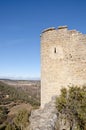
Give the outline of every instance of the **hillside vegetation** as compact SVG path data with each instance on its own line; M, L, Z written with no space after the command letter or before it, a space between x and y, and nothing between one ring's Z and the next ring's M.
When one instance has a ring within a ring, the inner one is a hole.
M31 109L38 108L40 104L40 96L38 92L38 88L40 87L40 82L32 81L18 81L4 80L0 80L0 130L21 130L23 126L24 127L27 126L29 124L29 120L28 120L30 115ZM27 121L25 124L26 119ZM39 90L40 92L40 89ZM19 125L20 124L22 125Z
M32 105L39 105L40 104L39 100L36 99L35 96L31 96L31 93L29 96L28 91L27 89L27 92L25 91L21 88L16 87L12 86L9 85L0 81L0 105L3 105L11 103L12 101L15 102L19 102L17 101L23 102L23 101L27 103L30 103Z

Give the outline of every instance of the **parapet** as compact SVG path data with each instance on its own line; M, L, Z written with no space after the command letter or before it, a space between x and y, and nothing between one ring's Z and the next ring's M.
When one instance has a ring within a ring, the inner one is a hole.
M67 29L68 28L66 24L65 26L60 26L56 29L55 27L51 27L43 30L42 33L43 33L54 30Z
M62 26L58 26L57 28L53 27L48 28L43 30L41 34L40 33L40 37L42 33L43 35L45 32L52 31L56 31L56 33L61 34L66 34L67 31L67 34L74 36L72 35L76 36L74 35L79 36L84 36L86 39L86 35L81 33L82 32L80 32L76 30L68 30L68 26L66 25Z

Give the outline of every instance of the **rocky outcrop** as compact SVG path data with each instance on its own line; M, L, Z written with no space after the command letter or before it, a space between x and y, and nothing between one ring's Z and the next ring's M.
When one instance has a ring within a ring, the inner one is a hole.
M52 98L52 101L45 105L46 106L42 109L34 110L31 112L30 120L29 118L30 122L30 127L29 125L28 130L55 130L55 128L56 124L55 126L57 119L57 110L55 106L55 98Z

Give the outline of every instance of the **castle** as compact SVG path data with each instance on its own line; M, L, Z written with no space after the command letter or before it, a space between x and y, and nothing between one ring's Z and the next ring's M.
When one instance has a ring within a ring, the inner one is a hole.
M45 107L43 106L50 101L52 96L61 94L60 93L60 89L63 87L66 87L74 85L82 85L86 84L86 35L79 32L75 30L68 30L67 26L59 26L58 29L53 28L49 28L43 31L41 35L41 107Z

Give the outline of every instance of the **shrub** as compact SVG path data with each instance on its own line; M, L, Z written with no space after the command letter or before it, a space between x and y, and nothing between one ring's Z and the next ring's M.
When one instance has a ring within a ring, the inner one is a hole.
M79 127L80 130L85 130L86 128L86 86L80 87L75 86L75 88L73 85L71 88L70 86L68 90L65 88L64 87L61 91L61 94L58 98L57 96L56 102L56 106L59 112L59 113L63 114L64 113L68 119L70 123L70 127L72 128L74 124L75 121Z
M29 112L25 109L21 110L20 110L17 115L14 119L14 122L16 126L22 130L29 124L29 119L30 113L27 113Z

